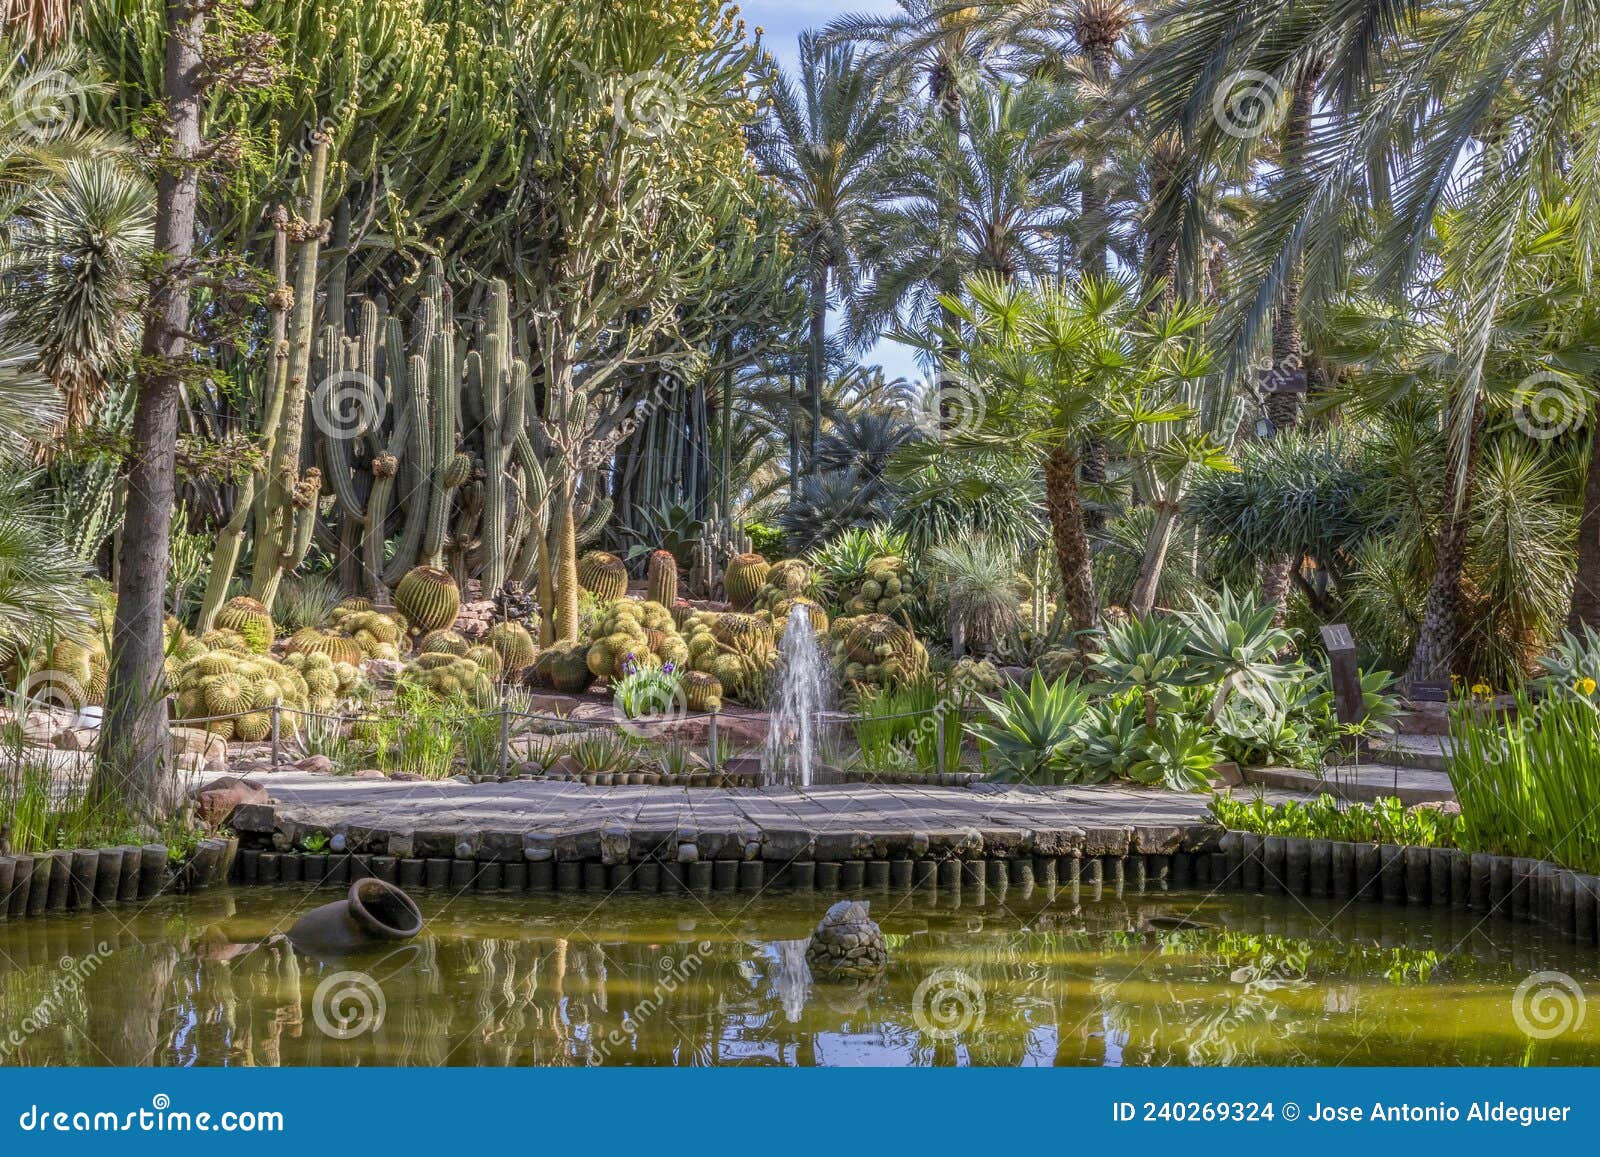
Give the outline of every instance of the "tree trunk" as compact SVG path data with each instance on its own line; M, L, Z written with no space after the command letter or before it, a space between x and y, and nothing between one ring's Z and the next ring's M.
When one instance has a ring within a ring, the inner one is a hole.
M1075 629L1095 628L1099 622L1099 607L1095 589L1083 510L1078 491L1078 458L1071 445L1064 442L1054 449L1044 463L1046 501L1057 565L1063 580L1063 601L1072 624Z
M553 490L554 511L553 528L556 540L555 572L553 576L555 603L555 638L561 642L576 642L578 638L579 587L576 564L577 558L574 504L576 480L571 471L564 466L562 476Z
M1418 640L1404 680L1407 685L1417 682L1448 682L1462 632L1461 609L1461 578L1466 555L1477 452L1485 415L1481 396L1475 405L1465 468L1465 482L1458 500L1452 476L1446 478L1442 505L1443 521L1436 540L1434 571L1426 599Z
M811 428L809 434L809 453L808 472L814 477L818 471L825 357L828 268L823 266L813 272L811 303L810 330L806 381L811 415ZM725 400L725 405L731 405L731 397ZM728 514L726 506L723 513Z
M122 559L118 580L112 652L100 746L89 794L94 801L150 819L163 818L173 802L167 793L168 747L163 645L164 595L169 563L169 535L175 499L176 446L182 385L180 370L190 323L190 291L195 237L202 102L200 44L206 26L203 11L188 0L168 0L165 16L164 92L170 131L170 159L158 178L153 248L162 265L151 288L141 346L141 374L133 421Z
M1279 388L1295 377L1303 383L1302 338L1298 312L1303 278L1303 263L1297 255L1287 271L1272 323L1272 364L1264 406L1275 435L1295 428L1299 423L1302 397L1298 389ZM1306 161L1316 90L1321 74L1321 67L1313 65L1303 68L1297 76L1285 125L1284 156L1285 166L1296 172ZM1262 575L1263 602L1283 608L1298 560L1288 556L1266 562Z
M1590 419L1591 446L1578 531L1576 576L1570 602L1567 629L1580 635L1584 626L1600 630L1600 405L1596 405Z
M1158 498L1154 503L1154 521L1146 543L1145 551L1131 597L1129 611L1138 616L1148 616L1154 608L1157 592L1181 507L1176 497L1181 491L1181 482L1174 485L1173 497L1169 499Z

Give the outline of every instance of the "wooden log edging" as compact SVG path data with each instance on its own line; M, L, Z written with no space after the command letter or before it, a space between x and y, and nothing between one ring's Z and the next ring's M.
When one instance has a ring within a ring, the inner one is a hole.
M173 869L166 845L156 844L46 851L34 853L0 855L0 922L71 911L82 911L153 899L168 890L204 887L226 882L232 860L225 847L237 841L201 840L201 847L209 845L206 870L190 870L195 858Z
M1353 843L1303 837L1268 836L1230 830L1219 839L1227 886L1319 898L1350 899L1412 908L1455 909L1543 924L1586 945L1600 943L1600 878L1541 860L1469 852L1459 849Z

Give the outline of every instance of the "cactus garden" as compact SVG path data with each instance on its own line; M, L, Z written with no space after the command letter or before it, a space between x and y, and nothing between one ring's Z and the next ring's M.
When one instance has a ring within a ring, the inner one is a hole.
M1416 47L1409 14L1357 35L1320 10L1282 29L1282 51L1209 38L1207 17L1143 21L1115 2L999 12L914 3L776 38L721 0L508 2L90 0L4 7L5 217L0 242L0 656L5 818L13 846L53 842L78 808L120 832L188 824L204 776L296 766L353 778L794 786L867 780L959 789L1340 793L1457 807L1453 767L1491 768L1504 790L1463 792L1461 833L1528 851L1504 800L1593 795L1600 653L1600 493L1583 220L1585 118L1521 81L1427 61L1377 81ZM1249 117L1216 85L1230 73L1269 79ZM1594 864L1594 809L1575 808L1569 862ZM1383 117L1420 101L1404 132ZM1327 208L1350 202L1371 230Z

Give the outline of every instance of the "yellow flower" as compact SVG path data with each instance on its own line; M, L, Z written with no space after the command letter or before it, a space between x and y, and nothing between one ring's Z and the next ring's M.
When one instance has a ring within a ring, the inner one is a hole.
M1492 688L1488 685L1481 682L1477 682L1472 685L1470 689L1471 693L1475 696L1486 698L1492 694Z
M1573 687L1578 694L1585 696L1591 696L1595 693L1597 686L1596 680L1590 677L1585 676L1575 680Z

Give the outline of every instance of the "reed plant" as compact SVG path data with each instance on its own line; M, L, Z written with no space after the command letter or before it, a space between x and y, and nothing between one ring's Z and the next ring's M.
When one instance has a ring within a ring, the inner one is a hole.
M1519 691L1514 716L1483 712L1464 702L1451 713L1450 734L1453 752L1448 770L1461 808L1461 845L1472 850L1543 859L1588 873L1600 873L1600 710L1587 695L1553 695L1537 702Z

